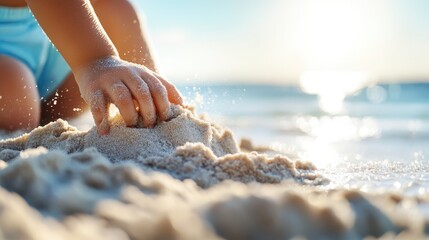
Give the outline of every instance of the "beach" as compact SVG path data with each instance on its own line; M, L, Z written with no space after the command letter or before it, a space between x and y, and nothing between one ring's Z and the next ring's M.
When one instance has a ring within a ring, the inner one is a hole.
M350 149L338 148L337 154L350 160L336 161L332 155L319 153L314 156L300 148L299 142L312 136L309 130L331 124L338 128L340 124L358 126L360 140L366 143L376 137L378 118L359 117L351 111L347 116L321 116L314 112L304 114L297 111L310 111L318 99L302 94L294 94L293 89L287 88L278 96L289 96L295 104L291 109L280 104L264 109L275 114L264 113L262 105L270 106L267 102L274 101L278 87L272 88L268 98L245 93L253 90L251 86L227 87L228 92L213 86L208 94L204 89L192 92L206 97L198 110L209 113L202 116L193 110L172 107L169 121L159 123L152 129L126 127L119 115L111 117L111 134L100 137L92 127L82 130L61 119L26 134L2 135L0 146L0 238L5 239L361 239L425 239L428 229L429 195L422 189L426 189L424 153L414 159L414 166L405 163L406 159L400 156L402 162L390 156L387 160L378 152L380 159L371 159L369 154L355 148L360 158ZM289 111L295 120L288 123L302 124L300 130L284 124L278 117L284 118L288 113L278 113L282 109ZM216 108L233 99L232 106L238 105L242 112L225 109L222 113ZM358 141L349 134L349 139L342 135L341 140L328 142L346 145ZM407 178L420 173L420 177L413 178L413 186L407 186ZM248 105L249 95L255 102L264 99L263 104ZM277 126L283 131L269 132ZM217 98L223 92L231 95ZM377 149L378 144L371 144L373 149ZM309 132L304 134L306 123ZM269 119L278 123L270 125ZM250 108L240 107L243 103ZM260 112L256 116L250 112Z

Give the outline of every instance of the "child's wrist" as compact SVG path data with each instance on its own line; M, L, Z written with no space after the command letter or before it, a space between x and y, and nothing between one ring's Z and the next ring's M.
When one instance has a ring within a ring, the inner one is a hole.
M80 64L77 65L71 68L74 75L78 75L87 70L92 69L94 70L100 67L111 65L120 60L118 54L110 54L112 55L108 55L97 57L98 58L89 59Z

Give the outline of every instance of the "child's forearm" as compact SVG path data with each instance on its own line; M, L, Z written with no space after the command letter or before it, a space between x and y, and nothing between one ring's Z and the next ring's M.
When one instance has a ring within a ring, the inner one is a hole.
M67 0L63 1L49 0L26 0L28 5L32 11L42 28L64 57L72 69L74 71L83 66L97 59L112 56L118 56L117 50L101 26L100 22L95 16L94 12L89 0Z
M140 19L134 8L129 1L119 0L91 0L92 4L97 15L103 27L114 44L119 53L120 58L127 61L141 64L154 71L156 71L156 67L146 38L146 34L143 30L143 24Z
M120 59L116 48L103 28L91 5L89 0L27 0L28 5L43 29L62 54L71 67L82 97L89 105L96 125L100 134L107 134L109 130L108 118L109 114L108 108L111 103L117 106L127 126L135 126L141 115L145 127L155 126L157 119L165 120L169 117L170 103L181 104L183 100L175 87L156 73L138 64L131 63ZM145 42L139 28L140 38L122 42L115 34L115 40L122 51L140 52L137 47ZM121 34L130 34L122 37L133 37L132 32L136 28L131 28ZM131 49L127 50L127 44L131 44ZM113 20L118 21L118 16ZM130 13L129 17L134 18ZM144 62L134 61L138 63Z

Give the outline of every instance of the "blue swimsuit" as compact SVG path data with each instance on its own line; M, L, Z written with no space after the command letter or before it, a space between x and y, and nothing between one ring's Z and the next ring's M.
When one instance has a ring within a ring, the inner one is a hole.
M20 61L29 67L35 77L40 97L46 98L55 92L70 72L70 68L58 51L49 40L40 27L30 11L27 7L17 8L4 7L0 6L0 55L8 56Z

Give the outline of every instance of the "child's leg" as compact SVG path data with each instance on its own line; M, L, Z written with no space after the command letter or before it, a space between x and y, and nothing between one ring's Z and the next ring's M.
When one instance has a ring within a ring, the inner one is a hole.
M87 105L82 98L77 84L74 78L73 74L70 73L63 82L56 92L50 95L47 100L43 101L41 107L41 119L40 124L43 125L50 122L60 118L67 120L74 118L78 116L88 109Z
M40 117L40 105L39 96L34 77L30 69L26 65L15 59L4 55L0 55L0 129L3 129L12 131L21 129L26 130L30 130L38 126Z

